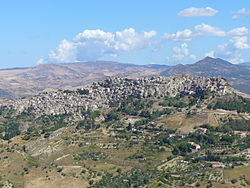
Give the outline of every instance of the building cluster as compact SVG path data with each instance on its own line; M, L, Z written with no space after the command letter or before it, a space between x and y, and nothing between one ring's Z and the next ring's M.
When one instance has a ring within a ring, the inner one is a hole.
M165 97L163 96L173 97L179 94L188 95L196 95L205 91L221 95L228 93L232 93L233 89L228 84L226 80L220 77L204 78L206 77L194 77L186 75L176 75L178 76L164 77L140 78L136 79L120 78L113 78L98 82L95 82L87 88L79 89L75 91L62 90L51 92L45 92L33 97L17 100L8 104L8 106L15 108L20 113L25 111L34 112L39 116L42 115L50 115L71 114L77 117L81 118L83 117L82 112L88 109L94 110L99 109L108 108L112 105L119 105L120 101L129 97L141 98L158 97ZM86 90L89 92L80 92Z

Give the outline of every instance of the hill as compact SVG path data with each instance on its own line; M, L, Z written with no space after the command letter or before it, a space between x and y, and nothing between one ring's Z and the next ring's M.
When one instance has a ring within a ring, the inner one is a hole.
M162 74L159 75L168 76L176 74L188 74L196 76L210 77L215 76L221 76L227 79L233 87L243 92L250 94L250 67L246 66L242 66L228 62L219 58L215 58L207 57L206 58L197 62L193 64L184 65L180 64L172 67L160 73Z
M250 62L244 62L246 63L241 63L237 65L246 66L250 66Z
M208 57L194 64L184 65L180 64L172 67L165 65L159 65L155 64L143 65L126 64L122 63L106 61L84 62L57 64L42 64L34 67L26 68L17 68L0 70L0 99L13 99L36 95L41 92L62 89L75 89L89 84L95 81L101 80L112 77L122 77L135 78L155 76L159 75L168 76L179 74L189 74L195 76L202 76L206 77L221 76L227 79L232 86L242 92L250 94L250 66L244 66L232 64L219 58L216 59Z
M0 70L0 98L5 99L25 97L34 95L40 92L53 90L60 89L65 89L69 88L80 87L87 84L97 80L101 80L110 77L121 77L128 76L132 77L149 76L157 74L167 66L161 65L141 65L125 64L116 62L100 61L96 61L94 62L80 62L76 63L54 64L41 64L37 66L29 68L20 68L8 69Z
M125 78L111 78L96 82L76 90L61 90L41 93L35 96L8 102L0 106L0 175L0 187L33 188L43 187L47 188L51 187L66 188L71 186L81 188L90 187L94 188L133 187L228 187L250 186L249 171L249 142L250 120L250 102L238 95L225 79L218 77L205 78L186 75L177 75L179 76L129 79Z

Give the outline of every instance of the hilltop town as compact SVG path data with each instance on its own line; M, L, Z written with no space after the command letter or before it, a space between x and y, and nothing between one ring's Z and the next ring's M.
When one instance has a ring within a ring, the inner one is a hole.
M19 112L27 111L33 112L40 116L45 114L50 115L71 114L80 118L82 118L81 111L89 109L93 110L109 108L111 106L116 106L123 100L130 97L141 99L145 98L169 97L174 97L180 94L190 96L195 96L201 94L201 92L209 92L219 96L227 94L233 94L234 90L230 87L226 80L220 77L204 78L206 77L194 77L186 75L178 75L180 76L164 77L140 78L136 79L120 78L113 78L102 81L92 83L88 88L81 88L75 91L71 90L61 90L53 92L45 92L33 97L17 100L9 104L11 106Z

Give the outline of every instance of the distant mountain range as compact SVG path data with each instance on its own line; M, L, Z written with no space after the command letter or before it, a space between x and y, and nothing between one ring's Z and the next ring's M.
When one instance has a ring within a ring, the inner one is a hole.
M237 65L246 66L250 66L250 62L244 62L246 63L241 63Z
M244 66L236 64L233 64L227 61L217 58L206 57L206 58L197 62L193 64L183 65L181 64L171 67L160 73L160 75L164 76L168 76L176 74L190 74L190 75L207 77L216 76L221 76L227 79L233 87L243 92L250 94L250 66Z
M29 68L20 68L6 69L0 70L0 99L10 99L31 96L40 92L52 90L57 89L70 89L83 86L97 80L102 80L108 77L142 77L156 75L160 75L158 74L169 66L163 65L150 64L148 65L143 65L125 64L116 62L104 61L96 61L94 62L79 62L75 63L55 64L41 64L37 66Z
M175 66L160 65L156 64L142 65L127 64L116 62L106 61L84 62L57 64L42 64L34 67L26 68L16 68L0 70L0 99L11 99L30 96L34 95L40 92L62 89L72 89L83 86L97 80L102 80L108 77L128 77L133 78L140 77L159 76L157 75L168 76L176 74L190 74L190 75L207 77L216 76L221 76L227 79L231 83L233 87L243 92L250 94L250 67L245 63L236 65L221 59L217 58L206 57L206 58L193 64L184 65L180 64Z

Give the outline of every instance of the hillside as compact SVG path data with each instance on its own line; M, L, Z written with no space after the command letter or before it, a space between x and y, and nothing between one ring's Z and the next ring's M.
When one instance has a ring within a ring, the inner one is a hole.
M140 65L126 64L115 62L99 61L94 62L81 62L77 63L55 64L42 64L34 67L28 68L23 68L19 69L17 68L0 70L0 98L4 99L24 97L31 96L39 93L40 92L53 90L60 89L65 89L69 88L80 87L87 84L97 80L101 80L110 77L121 77L128 76L132 77L149 76L157 74L162 70L168 66L161 65Z
M0 186L22 188L56 187L61 188L73 187L82 188L88 187L97 188L132 187L205 187L229 187L250 186L250 180L248 176L250 171L249 162L250 101L239 96L226 80L220 77L213 77L209 78L184 75L176 76L129 79L125 78L111 78L96 82L76 90L61 90L41 93L35 96L7 102L0 106L0 157L1 173Z
M245 63L241 63L238 65L245 66L250 66L250 62L243 62Z
M250 94L250 67L248 66L241 66L236 64L232 64L224 60L217 58L206 57L206 58L197 62L193 64L184 65L180 64L169 68L161 73L160 75L167 76L173 75L176 74L189 74L195 76L211 77L214 76L221 76L227 79L232 86L237 89L243 92Z
M72 114L72 116L78 116L82 119L81 111L87 109L92 110L96 110L115 106L119 106L120 102L130 97L141 99L153 97L174 97L178 95L186 95L195 97L207 92L212 93L217 96L235 93L234 89L229 86L225 79L218 77L207 78L201 77L193 77L186 75L179 75L181 76L161 77L142 78L137 79L119 78L115 78L93 83L88 87L82 88L75 91L65 90L64 91L46 92L30 98L17 100L8 104L21 113L29 108L29 112L33 112L39 115L53 115Z

